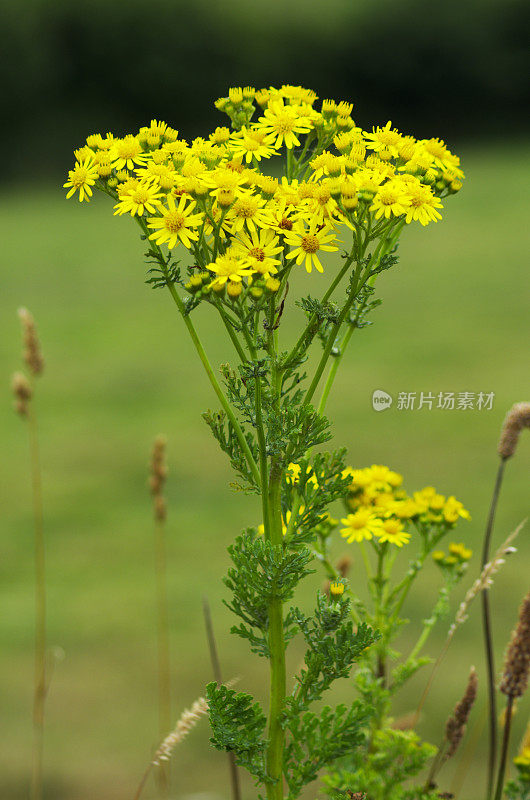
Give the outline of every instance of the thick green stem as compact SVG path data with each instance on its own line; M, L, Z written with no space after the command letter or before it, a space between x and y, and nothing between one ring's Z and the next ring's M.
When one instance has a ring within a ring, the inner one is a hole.
M282 722L286 692L286 675L283 606L281 598L273 591L268 608L270 671L269 725L268 734L269 742L266 758L267 772L271 782L267 784L267 800L283 800L283 760L285 737ZM281 505L283 472L281 460L271 457L268 490L267 496L271 544L276 547L284 548L282 509ZM275 302L271 300L268 313L267 346L271 366L270 383L273 403L279 408L281 391L281 376L279 372L277 359L278 343L274 328L276 313Z
M283 800L283 755L285 734L282 725L282 717L286 692L286 679L285 648L283 618L283 604L279 597L273 596L269 605L270 686L269 727L269 744L267 752L267 772L272 782L267 785L267 800ZM283 536L281 506L281 488L282 472L277 462L273 462L271 466L268 497L270 518L271 541L273 545L283 547Z
M259 463L261 494L262 510L265 537L270 540L271 538L271 525L268 495L268 467L265 436L263 423L262 412L261 381L259 375L255 375L255 399L256 429L258 441L259 453Z

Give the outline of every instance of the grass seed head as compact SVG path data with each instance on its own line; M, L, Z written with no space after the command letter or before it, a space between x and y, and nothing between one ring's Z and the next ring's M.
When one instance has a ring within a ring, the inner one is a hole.
M466 690L461 700L457 703L451 716L448 720L446 726L446 739L449 745L446 755L446 760L454 755L464 735L471 710L476 699L478 682L477 674L474 667L472 667L470 673Z
M522 602L519 613L519 619L506 652L504 670L500 685L500 691L508 697L517 698L522 696L527 688L530 669L530 591Z
M521 431L525 428L530 428L530 402L521 402L513 405L508 413L504 421L498 447L498 452L502 459L506 460L514 455L516 450Z
M44 368L44 362L33 316L26 308L20 308L18 314L22 324L24 351L23 352L23 359L31 373L35 376L40 375Z
M22 416L26 416L28 412L28 403L32 396L32 389L30 383L25 375L21 372L17 372L13 375L12 382L12 389L15 399L14 405L16 412Z

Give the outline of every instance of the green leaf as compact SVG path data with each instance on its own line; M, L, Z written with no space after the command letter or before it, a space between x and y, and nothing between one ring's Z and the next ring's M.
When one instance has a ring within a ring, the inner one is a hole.
M266 718L258 703L254 702L251 695L237 692L222 685L212 682L207 687L207 695L210 722L213 735L210 740L216 749L234 753L237 764L245 768L256 778L258 783L266 781L265 754L267 740L263 738L266 725Z

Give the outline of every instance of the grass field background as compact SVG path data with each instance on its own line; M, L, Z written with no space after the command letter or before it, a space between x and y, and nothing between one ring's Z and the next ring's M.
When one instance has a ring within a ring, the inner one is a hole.
M1 469L0 648L0 796L9 800L27 797L31 739L33 600L32 528L26 426L13 414L8 380L21 361L17 307L27 305L37 320L47 364L37 397L42 452L48 565L49 643L65 652L55 671L47 707L46 748L46 795L49 800L129 800L157 741L154 604L151 511L145 478L152 438L161 431L169 438L168 522L174 701L175 716L198 696L211 676L201 616L201 595L210 596L225 676L241 676L239 685L261 697L266 678L264 664L250 656L243 642L227 635L231 620L222 603L227 544L243 527L258 520L259 499L236 494L229 488L230 470L199 414L216 402L169 297L144 286L143 246L130 219L115 219L104 197L86 207L66 200L59 186L17 186L1 195L0 373L4 387L0 405ZM374 316L374 326L355 334L327 409L335 424L335 446L347 445L352 465L385 463L403 473L409 491L432 483L445 494L454 493L471 510L473 521L461 524L455 536L475 549L466 587L478 570L478 552L497 463L496 445L502 419L513 402L528 398L528 196L524 194L530 151L517 141L503 146L462 149L468 180L461 194L447 203L444 221L424 230L412 225L402 237L400 266L378 280L384 303ZM447 716L463 689L470 663L484 676L478 605L454 643L426 706L420 732L437 743ZM209 748L207 726L203 722L174 756L174 798L208 795L229 797L225 757ZM372 411L370 394L379 387L396 397L399 391L496 392L492 411ZM520 535L518 554L507 563L492 589L499 657L529 582L530 529ZM530 436L523 436L517 456L509 466L494 539L497 543L528 514ZM199 309L196 320L215 365L232 356L210 308ZM438 578L433 566L406 608L412 622L401 643L413 643L414 623L428 612ZM480 800L484 735L462 794L462 800ZM294 290L320 296L327 278L299 274ZM412 710L428 674L422 671L400 702L399 714ZM302 585L299 602L308 604L322 578L317 574ZM515 725L516 742L530 715L529 697L521 703ZM426 652L436 654L449 623L444 621L433 636ZM292 337L300 319L296 310L286 322L286 338ZM470 734L473 739L483 721L483 696ZM343 700L351 696L351 685L344 681L333 694ZM297 667L302 649L293 643L289 667ZM335 555L357 550L337 541ZM145 792L146 800L156 797L152 784Z

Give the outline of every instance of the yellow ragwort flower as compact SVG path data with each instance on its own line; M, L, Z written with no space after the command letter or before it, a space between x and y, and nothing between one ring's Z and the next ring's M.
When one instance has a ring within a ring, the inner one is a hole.
M295 259L297 266L303 263L308 273L312 271L313 266L322 274L323 268L318 255L319 252L330 252L337 251L338 247L334 244L337 238L329 225L319 226L316 219L312 218L307 228L303 220L299 220L293 225L292 230L285 232L285 241L292 249L287 255L287 259Z
M180 241L189 250L192 241L197 241L198 237L197 229L202 223L204 216L202 212L192 213L196 205L196 201L189 201L183 194L177 207L174 196L169 195L167 201L167 207L162 207L159 212L160 216L151 217L148 221L148 228L154 229L154 233L150 234L149 239L155 241L158 245L166 244L169 249L175 248Z
M66 195L67 199L71 198L77 190L79 193L79 201L83 202L84 200L89 201L92 194L92 187L98 178L98 170L97 166L91 158L88 158L83 161L76 163L75 168L68 171L68 179L62 186L70 189Z
M341 520L342 524L346 526L340 530L341 536L349 542L361 542L364 540L370 540L380 532L382 524L382 520L374 515L371 509L366 508L362 508Z

